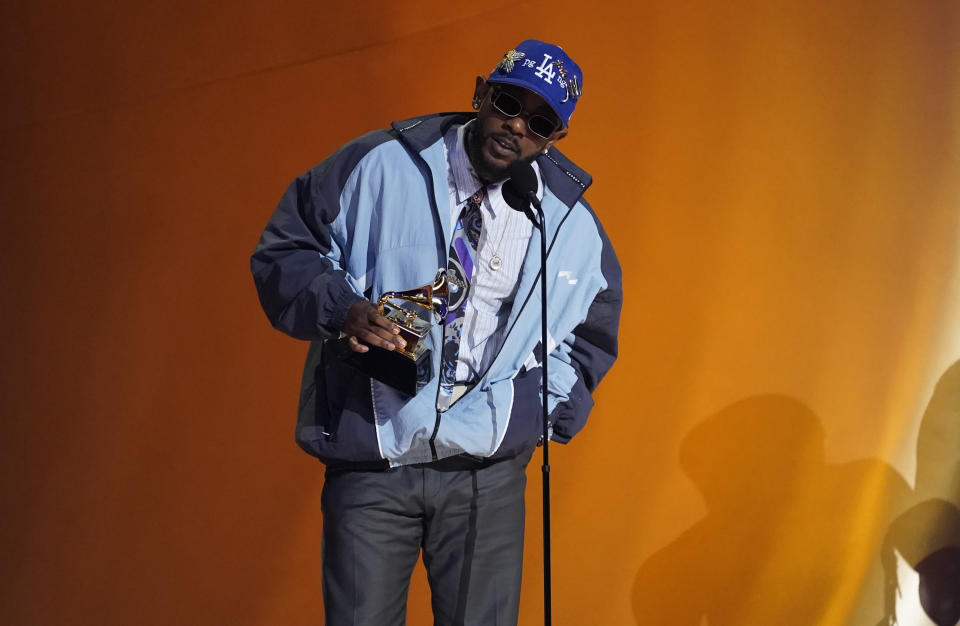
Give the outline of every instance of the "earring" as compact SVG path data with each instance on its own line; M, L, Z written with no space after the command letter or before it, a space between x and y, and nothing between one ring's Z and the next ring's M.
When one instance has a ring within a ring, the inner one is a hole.
M473 109L478 110L480 105L478 101L476 100L475 99L472 103Z

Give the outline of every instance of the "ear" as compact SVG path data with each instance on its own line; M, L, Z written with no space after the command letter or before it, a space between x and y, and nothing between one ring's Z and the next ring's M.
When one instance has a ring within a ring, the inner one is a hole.
M489 90L489 86L485 79L481 75L477 75L475 82L475 89L473 97L473 103L481 103Z
M551 138L546 142L542 151L545 154L554 144L562 139L566 136L568 132L568 128L563 128L551 134Z

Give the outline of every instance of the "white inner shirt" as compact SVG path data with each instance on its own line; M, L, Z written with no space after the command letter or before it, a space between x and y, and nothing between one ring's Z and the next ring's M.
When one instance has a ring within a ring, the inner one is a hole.
M474 382L485 372L499 351L506 331L506 324L518 286L520 270L526 255L532 231L532 224L526 215L511 208L502 197L502 183L486 185L486 196L481 210L483 223L471 279L471 287L464 314L456 376L458 382ZM461 211L472 194L482 187L471 166L465 147L465 134L472 121L464 125L451 127L443 137L449 167L450 215L451 233L455 230ZM532 165L538 181L538 198L542 198L542 185L538 165L534 161ZM489 263L494 256L498 256L502 263L499 270L493 270Z

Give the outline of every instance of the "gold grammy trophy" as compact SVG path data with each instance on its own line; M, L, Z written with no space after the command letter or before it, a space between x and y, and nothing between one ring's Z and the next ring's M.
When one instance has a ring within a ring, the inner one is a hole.
M433 283L409 290L383 293L377 301L378 312L392 322L406 343L404 349L387 350L373 346L365 353L350 352L347 357L348 362L373 378L391 386L412 397L430 380L432 372L431 352L422 340L446 312L446 305L449 292L446 271L440 268Z

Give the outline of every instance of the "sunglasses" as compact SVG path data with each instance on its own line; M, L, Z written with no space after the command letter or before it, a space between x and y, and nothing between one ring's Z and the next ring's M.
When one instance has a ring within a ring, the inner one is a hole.
M562 125L558 118L528 112L524 115L523 105L521 101L506 91L494 89L491 99L491 105L500 113L509 118L520 116L524 117L528 129L535 135L546 140Z

